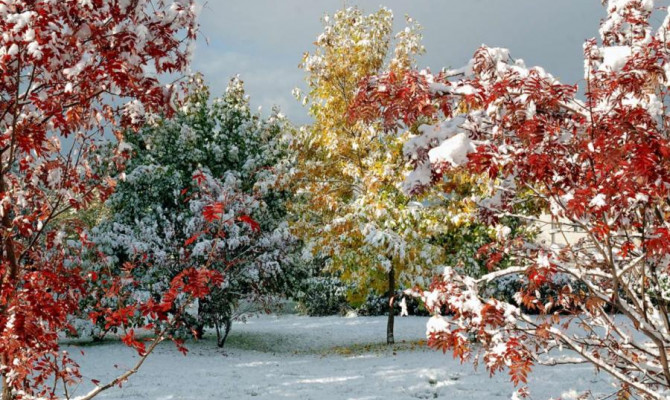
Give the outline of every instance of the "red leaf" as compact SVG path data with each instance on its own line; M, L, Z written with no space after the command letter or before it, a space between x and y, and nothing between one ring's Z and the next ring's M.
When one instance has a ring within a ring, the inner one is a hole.
M251 229L253 233L259 233L261 229L260 228L260 224L250 217L251 216L245 215L241 215L243 216L238 217L238 220L247 224L248 224Z
M203 216L207 222L212 222L220 218L224 211L223 203L220 202L216 202L208 205L203 208Z
M126 335L122 336L122 342L128 346L135 348L140 355L144 355L146 350L144 344L136 339L134 330L130 329Z
M198 233L197 233L186 240L184 244L185 247L189 246L197 240L201 234L199 231Z

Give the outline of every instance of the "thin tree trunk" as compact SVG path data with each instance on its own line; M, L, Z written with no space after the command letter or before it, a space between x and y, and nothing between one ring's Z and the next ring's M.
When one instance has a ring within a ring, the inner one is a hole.
M3 259L6 256L8 264L7 270L2 278L2 283L11 287L14 286L19 274L19 262L16 256L13 238L12 239L13 231L13 226L11 217L9 212L5 212L2 217L2 226L4 231L2 237L3 243L2 243L4 252L0 253ZM5 192L7 189L5 182L4 177L0 175L0 192ZM3 307L3 313L7 310Z
M196 325L194 328L194 333L195 339L199 340L203 338L204 336L205 325L202 319L203 310L204 306L203 307L204 298L200 298L202 299L198 299L197 313L196 320L197 320Z
M217 344L219 348L223 348L232 327L232 320L231 318L227 318L223 321L224 329L224 333L222 337L221 335L219 326L218 323L216 327L217 329Z
M12 392L11 388L8 383L7 380L6 376L2 375L2 400L11 400L14 398Z
M7 285L11 287L15 286L19 273L19 266L14 249L14 245L12 237L12 223L9 212L5 212L2 218L2 226L4 231L2 239L2 247L0 247L0 260L6 256L8 263L8 267L5 275L1 277L3 286ZM2 400L13 400L14 396L11 388L7 381L7 377L3 374L2 379ZM6 191L4 176L0 175L0 191ZM0 310L7 317L8 308L4 305ZM10 304L12 300L13 294L10 296L6 296L6 304ZM4 365L11 365L3 354L2 361Z
M389 311L387 325L387 344L394 344L394 312L395 290L395 280L394 269L392 265L388 274L389 307Z

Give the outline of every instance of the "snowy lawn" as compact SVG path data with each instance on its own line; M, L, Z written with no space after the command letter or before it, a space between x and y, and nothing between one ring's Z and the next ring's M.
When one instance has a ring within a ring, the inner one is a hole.
M111 389L101 395L100 399L153 399L157 400L254 398L261 399L417 399L509 399L515 390L505 373L490 378L483 368L475 371L470 364L462 365L450 356L424 348L426 317L396 318L396 347L384 346L386 317L306 317L290 315L252 317L247 323L236 323L224 350L217 349L214 337L188 344L189 354L185 357L170 343L162 344L149 358L141 370L119 389ZM609 392L609 377L595 374L590 366L583 366L536 367L529 383L533 399L574 398L575 391L591 390L594 394ZM133 364L137 356L118 342L108 342L90 346L68 345L64 347L81 363L85 381L75 394L82 394L92 386L90 379L105 381Z

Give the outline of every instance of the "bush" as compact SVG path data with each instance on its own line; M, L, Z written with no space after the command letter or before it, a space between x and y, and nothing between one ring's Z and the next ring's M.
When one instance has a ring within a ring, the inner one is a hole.
M531 307L519 303L517 293L529 284L527 277L523 277L511 275L504 277L497 281L491 282L487 288L486 295L497 300L515 305L521 309L523 313L532 314L536 314L540 313L539 308ZM542 299L554 299L554 301L561 296L559 290L565 287L570 287L573 292L578 293L584 293L588 291L588 287L583 282L570 277L564 274L557 274L552 281L539 286L537 290ZM558 306L554 306L553 310L562 312L562 307ZM611 311L608 306L607 311Z
M388 294L380 295L370 292L364 302L356 308L357 314L364 316L377 316L388 315ZM408 315L423 316L428 316L429 314L417 298L408 296L401 295L402 290L397 293L394 307L395 315L401 315L401 302L404 296L406 304Z
M300 288L294 296L294 299L298 302L297 309L299 313L311 316L319 316L334 315L342 313L348 306L346 298L347 287L339 278L332 276L314 276L306 279L301 283Z

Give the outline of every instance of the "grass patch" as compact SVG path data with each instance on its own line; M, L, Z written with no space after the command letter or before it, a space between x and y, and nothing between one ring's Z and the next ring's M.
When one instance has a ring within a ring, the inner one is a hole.
M298 342L299 338L293 336L263 333L245 332L241 332L235 333L234 331L229 335L224 348L233 348L243 350L255 351L267 353L282 353L291 352L286 350L287 343Z
M353 344L345 346L338 346L327 349L321 352L322 355L330 355L353 356L369 354L381 354L385 355L392 354L394 355L399 352L422 350L426 348L426 340L421 340L407 341L403 340L392 345L388 345L384 343Z
M426 340L402 340L392 345L388 345L382 341L369 343L356 343L333 346L319 346L317 342L311 346L305 343L301 335L291 335L263 332L233 332L229 335L223 350L232 350L253 351L262 353L279 354L331 356L338 356L349 357L368 354L383 355L394 355L398 352L419 351L426 348ZM101 340L93 340L89 338L70 338L61 340L61 345L88 348L120 343L119 335L110 335ZM200 351L218 350L216 343L216 335L210 331L201 339L197 341L190 339L185 342L187 348ZM144 338L150 337L145 333Z

